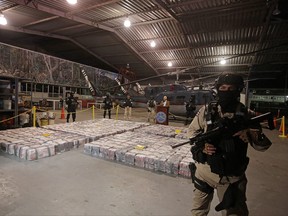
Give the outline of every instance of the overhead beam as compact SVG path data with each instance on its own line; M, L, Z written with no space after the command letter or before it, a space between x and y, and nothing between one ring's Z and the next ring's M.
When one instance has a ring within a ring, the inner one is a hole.
M183 47L173 48L155 49L151 49L143 51L139 51L140 54L146 54L158 52L174 51L191 50L195 50L203 48L211 47L216 48L214 47L232 46L237 46L246 45L255 44L259 41L257 40L250 40L237 42L236 40L234 41L224 42L216 43L218 44L212 43L202 44L195 46ZM277 42L277 44L280 42L284 42L288 41L288 39L277 39L273 40L265 41L266 43ZM223 55L221 56L226 56L227 58L227 55ZM228 56L231 56L229 53ZM146 40L144 41L148 40L148 39L144 39ZM149 39L150 40L152 40L153 39ZM281 53L283 53L282 51Z
M202 64L195 66L188 66L185 68L184 69L180 68L176 71L178 72L174 72L172 73L184 74L192 70L199 70L200 68L207 67L212 67L217 64L221 62L219 61L213 61L213 62ZM273 49L282 47L287 46L288 43L286 41L286 43L275 45L277 46L267 47L269 48L260 49L245 53L241 54L238 55L233 57L227 58L225 59L228 60L235 58L252 54L257 53L264 52L268 50L272 50ZM250 63L248 66L251 67ZM218 66L223 66L221 65L220 65ZM165 68L166 70L168 69L166 68Z
M179 33L184 35L184 38L185 46L189 46L190 44L188 39L187 34L184 29L182 25L182 24L179 19L173 11L169 8L167 6L162 0L155 0L157 4L161 7L178 23L178 28L179 26L180 31Z
M212 67L229 67L244 66L248 66L252 65L249 63L245 63L247 64L232 64L218 65L214 64L216 65L202 65L201 68ZM194 66L174 66L170 67L166 66L167 67L158 67L156 68L157 70L162 69L184 69L193 67ZM197 66L194 67L196 68L198 68L198 66ZM191 68L193 69L195 68L193 68Z
M85 47L81 44L75 40L69 37L63 36L58 35L54 34L47 33L34 30L30 30L19 27L15 27L11 26L12 25L6 26L0 25L0 29L8 30L18 32L31 34L35 35L49 37L64 40L70 41L75 44L77 45L96 58L97 58L101 61L118 71L118 69L114 66L101 57L92 52Z
M44 19L42 19L32 22L26 24L21 26L22 27L26 27L34 25L45 22L53 20L59 18L59 16L52 16Z
M116 3L122 1L120 0L100 0L102 1L97 1L97 3L95 4L91 4L91 6L85 6L85 7L73 10L72 11L67 13L67 15L71 15L80 13L81 12L87 11L97 8L108 5Z
M20 6L18 4L14 4L9 6L8 6L1 9L0 11L3 12L7 12L8 11L16 8Z
M174 19L169 17L170 18L164 18L155 20L145 21L134 23L133 22L130 28L132 27L132 28L137 26L146 25L157 23L171 21L175 20ZM114 29L121 29L126 27L122 25L120 26L114 27Z
M117 34L117 35L130 49L135 53L148 65L152 68L157 75L159 75L159 73L153 66L153 64L152 66L150 62L149 62L140 54L138 52L135 48L130 45L129 44L127 40L121 35L118 33Z
M97 23L102 23L107 22L118 19L129 17L136 15L143 14L156 11L158 10L162 10L160 8L156 6L157 7L152 7L146 10L141 10L140 12L130 13L125 14L118 16L105 19L97 21Z
M68 40L71 39L67 37L54 34L42 32L39 31L26 29L21 27L17 27L9 25L3 26L4 25L0 25L0 29L1 29L17 32L25 33L35 35L47 37L55 38L57 39Z
M276 5L278 2L278 0L271 0L273 1L269 3L271 4L267 11L267 16L265 18L265 22L263 27L262 30L256 49L259 49L262 45L264 41L264 39L267 34L268 28L269 30L270 19L272 15L274 8L275 10ZM252 61L252 65L256 65L255 64L257 60L258 53L254 53L254 55ZM252 68L251 69L252 71Z
M77 28L84 26L86 25L84 24L79 24L75 25L62 28L60 28L49 31L49 33L52 33L64 31Z
M75 44L80 47L87 52L93 56L99 59L106 64L113 68L118 72L118 68L115 67L115 66L108 62L104 59L98 55L88 49L80 43L74 39L70 38L69 40L73 42Z
M102 58L112 58L110 57L114 58L112 57L126 56L131 56L131 53L117 53L119 54L107 55L102 55Z
M39 2L35 3L34 2L33 0L31 5L29 1L28 3L24 0L9 0L12 2L21 5L25 6L52 14L58 16L72 20L81 23L98 28L111 32L115 33L127 46L129 48L140 58L158 75L158 71L156 71L154 67L142 56L138 52L133 46L129 45L128 41L120 34L112 28L108 27L104 25L93 22L74 15L69 15L64 12L57 9L48 7L44 5L37 3ZM69 39L72 40L74 39Z
M185 47L181 47L175 48L175 50L179 50L196 49L211 47L231 46L236 45L243 45L248 44L246 45L258 43L257 42L256 38L255 40L248 39L250 40L246 40L238 41L240 40L230 41L224 41L216 43L209 43L194 45L187 46ZM140 51L139 53L152 53L156 51L168 51L172 49L168 48L165 48L163 49L152 49ZM153 40L157 40L157 38L154 39L150 38L149 39L137 40L137 42L148 41ZM174 38L178 36L174 35L173 36L163 37L159 37L158 39ZM279 42L278 38L274 40L270 40L266 42ZM130 44L132 44L136 41L129 41ZM281 40L284 41L288 41L288 39L284 39L286 40Z
M8 0L10 1L17 4L35 9L41 11L54 15L65 18L81 23L89 25L94 27L103 29L107 31L113 32L115 31L111 28L100 24L97 24L92 21L87 20L77 16L71 15L57 9L46 6L39 3L34 0L30 2L30 1L28 2L24 0Z
M177 16L184 20L189 21L186 19L191 18L202 19L203 17L208 18L210 18L221 15L226 16L227 14L231 14L235 15L235 13L239 13L243 11L244 8L246 12L247 11L249 12L256 10L261 10L266 6L266 2L262 0L252 0L254 1L248 0L242 0L244 1L240 1L237 3L228 5L226 4L217 7L213 6L208 8L198 10L189 11L189 13L177 14ZM258 6L262 4L262 8Z

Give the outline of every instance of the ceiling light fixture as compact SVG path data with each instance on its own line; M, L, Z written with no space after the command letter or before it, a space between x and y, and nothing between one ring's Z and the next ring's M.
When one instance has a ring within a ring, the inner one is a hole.
M220 62L220 64L224 65L225 63L226 65L226 60L223 58Z
M172 67L172 62L168 62L168 67Z
M150 46L154 48L156 45L155 41L152 41L150 44Z
M127 27L127 28L131 26L131 23L128 17L124 22L124 26Z
M67 0L68 3L73 5L77 3L77 0Z
M3 14L0 14L0 24L3 25L7 25L7 20Z

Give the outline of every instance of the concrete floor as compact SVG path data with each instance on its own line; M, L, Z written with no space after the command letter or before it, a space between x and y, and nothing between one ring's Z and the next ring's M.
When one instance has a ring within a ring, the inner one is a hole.
M36 161L21 161L12 156L0 152L0 216L61 215L70 215L125 216L129 215L150 216L166 216L191 215L190 211L193 197L193 186L190 179L170 176L91 157L83 154L83 146L74 150ZM257 216L282 216L287 215L288 207L287 203L288 197L288 174L287 170L288 158L288 138L278 138L279 131L265 131L274 144L265 152L258 152L250 148L249 150L250 164L247 171L248 183L247 196L250 215ZM134 116L133 121L146 121L146 109L134 109ZM77 114L77 121L91 119L93 114L89 111ZM102 118L102 111L97 111L94 118ZM170 125L183 126L182 122L170 122ZM212 204L212 209L219 203L216 197ZM208 216L219 215L216 211L211 210ZM65 123L65 121L58 118L55 123ZM122 111L117 119L123 119Z

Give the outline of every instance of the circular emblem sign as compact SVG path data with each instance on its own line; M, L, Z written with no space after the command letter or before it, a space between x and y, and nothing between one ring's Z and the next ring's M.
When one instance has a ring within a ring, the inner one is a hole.
M166 122L167 116L164 112L157 112L156 117L157 122L162 123Z

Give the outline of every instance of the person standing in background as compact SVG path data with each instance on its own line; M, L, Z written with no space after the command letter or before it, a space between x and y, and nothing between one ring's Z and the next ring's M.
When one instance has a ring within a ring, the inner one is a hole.
M193 119L195 115L196 106L195 103L195 95L191 95L189 100L190 101L186 102L185 108L186 106L186 118L185 125L187 125L189 121L189 119Z
M167 98L167 96L164 96L162 102L161 100L160 106L167 107L169 108L170 104L170 103Z
M77 100L74 96L74 93L72 92L71 91L70 95L66 101L67 107L67 119L66 117L67 123L69 123L70 115L71 113L72 115L72 119L74 123L76 119L76 111L78 104Z
M64 104L64 102L62 96L60 96L59 99L59 104L58 108L61 109L62 109L62 108Z
M130 120L132 115L132 100L130 95L128 94L124 102L124 117L125 121L126 119Z
M105 119L106 115L107 110L108 112L109 119L111 119L111 110L113 106L112 100L109 93L107 93L105 98L104 99L103 104L104 102L104 114L103 116Z
M148 116L148 122L150 122L150 118L152 118L153 122L155 122L155 113L156 113L155 109L157 105L156 101L154 100L153 96L151 96L149 101L147 102Z

